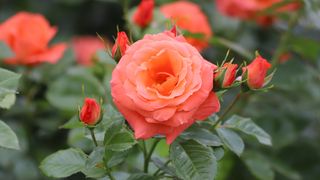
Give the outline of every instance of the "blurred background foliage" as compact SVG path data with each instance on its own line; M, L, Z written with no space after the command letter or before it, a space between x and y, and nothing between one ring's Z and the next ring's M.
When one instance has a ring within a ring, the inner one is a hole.
M242 56L247 52L253 53L256 49L267 59L273 60L273 55L281 42L283 34L287 31L289 19L293 16L299 16L297 22L283 47L289 55L289 59L278 66L277 71L273 80L274 88L265 93L260 93L250 96L244 96L233 111L245 117L250 117L273 137L273 147L264 147L246 137L246 151L240 159L231 153L226 153L218 168L218 179L289 179L293 180L306 179L315 180L320 178L320 47L320 3L316 0L305 0L305 6L301 13L284 16L271 27L262 27L252 22L245 22L222 16L215 8L214 0L193 0L199 4L207 15L214 33L215 43L203 52L204 57L209 60L218 63L222 61L228 49L232 49L229 57L235 57L236 61L240 63L244 60L249 61L248 57ZM108 76L96 78L99 73L96 67L87 72L83 67L75 66L73 51L69 49L65 54L63 59L55 66L42 65L32 72L21 68L26 74L21 81L17 103L9 110L0 110L1 119L5 120L14 130L18 136L22 151L16 151L0 149L0 179L46 179L38 169L39 163L45 156L69 145L86 149L92 149L91 141L83 138L84 134L83 129L66 130L59 128L75 114L82 92L78 85L85 84L87 94L103 95L103 85L108 86ZM1 0L0 5L0 22L19 11L27 11L41 13L55 26L59 29L56 41L69 41L74 35L93 35L97 33L112 42L117 31L117 27L126 30L123 8L127 0ZM133 150L126 161L129 170L137 166L142 166L142 157ZM166 157L168 153L168 146L162 141L156 151L159 157ZM231 92L224 97L225 105L236 95ZM139 1L129 1L128 7L134 7ZM156 0L158 6L172 0ZM85 177L77 174L67 179L77 179ZM80 81L81 77L88 78ZM102 59L107 57L97 57Z

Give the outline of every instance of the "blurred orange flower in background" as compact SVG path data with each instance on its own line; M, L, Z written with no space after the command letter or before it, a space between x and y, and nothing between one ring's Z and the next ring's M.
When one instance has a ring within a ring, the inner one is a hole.
M206 16L201 10L201 9L197 4L185 1L180 1L182 2L177 2L166 4L160 7L160 11L168 18L172 19L175 24L180 28L183 30L187 30L188 32L197 34L199 33L204 35L204 39L199 39L195 38L187 37L186 38L189 43L195 47L200 51L207 47L208 45L208 40L212 35L213 34L211 30L210 25Z
M98 50L102 50L106 47L105 46L102 40L97 37L93 36L77 36L79 37L74 37L72 40L72 44L75 54L77 62L82 65L86 66L90 66L92 63L93 57Z
M14 53L14 57L6 59L4 62L9 64L30 65L35 65L44 62L55 63L62 57L66 47L66 43L59 43L49 48L48 45L49 41L53 38L57 31L56 27L51 27L48 21L40 14L36 14L25 12L21 12L11 17L0 25L0 41L4 41L11 49Z
M258 14L265 10L278 3L280 3L284 0L247 0L243 1L235 0L216 0L216 5L218 10L223 14L231 17L235 17L244 20L254 20L258 22L259 24L264 25L269 25L273 23L276 17L273 15L260 15ZM276 12L280 12L293 11L299 8L301 4L297 1L283 6L276 9Z

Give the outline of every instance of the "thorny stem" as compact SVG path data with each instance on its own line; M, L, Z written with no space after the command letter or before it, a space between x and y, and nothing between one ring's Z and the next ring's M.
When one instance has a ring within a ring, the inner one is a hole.
M160 141L160 139L156 139L153 143L149 152L150 153L146 153L144 164L144 172L147 173L148 173L149 163L152 155L157 145Z

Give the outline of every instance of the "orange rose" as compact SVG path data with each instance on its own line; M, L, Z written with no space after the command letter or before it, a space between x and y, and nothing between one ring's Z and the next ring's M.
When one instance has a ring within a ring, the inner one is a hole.
M256 20L259 24L264 25L268 25L272 24L275 18L275 17L271 15L265 16L260 16L258 13L269 8L275 4L282 2L284 0L247 0L243 1L235 0L216 0L216 5L218 10L225 15L232 17L236 17L240 19L247 20ZM294 2L290 4L277 9L278 12L292 11L295 10L300 7L300 3L296 2Z
M168 18L173 19L173 20L180 29L186 30L192 33L199 33L204 35L204 39L188 38L186 38L189 43L194 46L200 51L207 47L208 45L208 39L212 36L212 32L208 21L206 15L202 12L200 8L197 4L185 1L180 1L182 2L177 2L166 4L160 7L160 11Z
M267 74L268 69L272 68L271 67L271 64L265 59L258 55L248 66L244 67L243 68L243 78L248 80L246 82L250 89L258 89L262 88L265 82L265 78Z
M92 61L93 57L98 50L103 50L105 47L103 41L98 38L94 36L81 36L73 38L72 43L73 48L75 53L76 59L80 65L88 66L92 64Z
M66 48L66 44L62 43L57 44L49 48L48 45L49 41L53 38L57 31L56 27L51 27L47 20L40 14L35 14L24 12L20 12L7 20L0 25L0 41L4 41L11 49L14 52L15 56L4 61L9 64L33 65L38 64L43 62L56 63L62 56Z
M212 74L216 66L203 59L197 50L192 46L181 36L175 36L171 31L154 35L145 35L143 39L136 42L130 46L122 57L112 74L111 87L111 93L115 104L134 130L136 138L146 139L156 135L165 135L168 144L172 143L177 136L197 120L203 120L213 113L219 111L220 105L217 96L212 92L213 84L213 78Z

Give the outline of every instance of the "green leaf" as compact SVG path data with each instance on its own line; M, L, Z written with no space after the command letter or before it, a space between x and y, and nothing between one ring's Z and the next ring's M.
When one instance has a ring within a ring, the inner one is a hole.
M96 58L101 62L105 64L112 65L114 68L117 64L116 61L104 50L98 50L95 55Z
M229 129L223 128L217 128L216 130L219 136L223 142L228 148L239 156L240 156L244 149L244 143L242 139L238 134L233 131Z
M15 73L7 70L5 69L0 68L0 107L8 109L9 108L13 105L15 101L15 97L16 91L21 75Z
M218 136L217 136L208 130L206 129L201 128L195 125L193 125L179 136L187 140L192 139L204 145L213 146L221 146L222 144L222 143Z
M155 178L155 177L145 173L135 173L137 174L133 174L126 180L157 180L157 178Z
M121 151L115 151L109 150L105 150L104 159L105 163L106 161L106 166L110 168L119 164L123 162L127 156L129 152L129 150Z
M253 136L257 138L260 143L267 145L272 145L271 138L269 134L268 134L261 128L253 122L250 118L246 118L235 115L233 116L225 122L224 126L230 128L236 129L241 131L245 133Z
M0 120L0 146L3 147L13 149L20 149L17 136L16 135L12 130L7 124Z
M60 127L60 128L69 129L80 128L84 126L79 120L78 115L76 115L71 118L71 119L61 126Z
M41 163L40 168L44 174L50 177L61 178L67 177L73 174L81 171L85 168L86 164L86 160L87 158L86 154L81 151L82 150L70 148L71 149L61 150L52 154L44 159Z
M103 158L104 154L104 148L102 147L96 147L90 154L86 162L85 170L84 168L82 171L86 176L88 178L101 178L105 176L106 176L106 171L104 168Z
M225 154L224 149L223 147L211 147L213 148L213 152L217 160L218 161L222 159L224 155Z
M215 177L217 169L217 164L216 159L211 148L205 146L193 140L191 140L181 143L175 141L170 147L170 158L174 167L175 167L178 176L185 180L211 180Z
M174 169L171 167L167 165L158 158L153 158L151 159L153 163L153 164L167 174L173 176L177 176Z
M123 151L128 149L132 147L136 142L133 136L130 132L121 132L116 134L110 139L110 140L106 142L105 147L106 149L114 151Z
M12 57L14 55L10 48L4 43L5 42L0 41L0 60L3 59Z
M260 154L256 152L250 151L246 151L241 158L245 163L249 169L252 174L258 179L263 180L273 180L275 175L271 167L270 163L267 158Z

